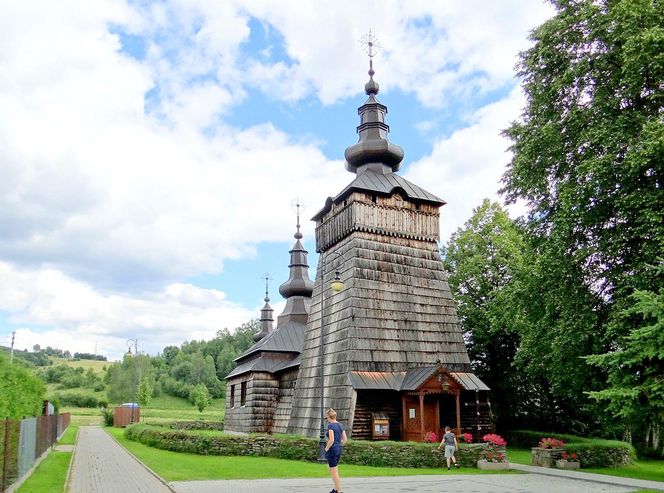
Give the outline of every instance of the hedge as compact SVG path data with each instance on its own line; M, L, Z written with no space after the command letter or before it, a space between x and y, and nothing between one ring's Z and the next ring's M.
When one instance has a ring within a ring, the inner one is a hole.
M589 439L573 435L558 433L527 430L515 430L507 432L503 435L507 441L509 445L519 448L530 448L538 446L538 444L541 438L553 438L564 441L567 444L583 442Z
M205 436L181 431L175 431L151 425L136 424L126 427L125 434L126 438L157 448L171 451L207 455L238 456L262 456L285 459L315 462L317 458L317 447L318 439L286 435L261 435L257 434ZM444 454L436 449L436 444L385 441L377 442L349 440L344 449L342 462L350 464L385 467L436 468L445 466ZM485 444L461 444L456 457L463 467L474 467Z
M548 437L565 441L565 450L569 453L576 453L579 457L582 468L605 467L615 467L633 463L636 458L635 448L627 442L580 437L575 435L527 430L515 430L505 434L510 445L522 448L531 448L537 446L541 438Z
M566 444L564 448L569 453L576 453L579 457L582 468L605 467L615 467L632 464L636 458L636 453L634 447L630 444L625 442L594 439L578 443Z
M224 422L202 421L179 421L171 423L169 426L171 429L180 430L214 430L223 431L224 427Z

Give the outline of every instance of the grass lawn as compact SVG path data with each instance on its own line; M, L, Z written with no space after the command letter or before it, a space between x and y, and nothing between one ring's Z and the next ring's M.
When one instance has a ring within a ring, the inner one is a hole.
M603 468L583 469L582 472L587 472L596 473L614 476L633 478L664 482L664 460L638 459L633 465L614 468Z
M201 414L188 400L167 395L162 395L151 400L148 406L141 409L141 421L153 424L175 421L184 420L223 421L225 413L225 399L213 399L211 404Z
M248 457L204 456L159 450L125 438L122 429L114 428L105 429L133 454L164 479L170 481L216 479L252 479L329 477L327 466L313 463L262 457ZM340 468L343 477L393 476L452 474L484 474L491 473L472 468L463 468L459 471L449 471L445 468L432 469L428 468L417 469L413 468L383 468L353 465L346 465L342 463Z
M60 493L64 491L64 486L68 469L72 454L71 452L67 452L51 451L47 457L43 460L31 475L21 486L16 493Z
M634 465L612 468L595 468L581 469L581 472L587 472L614 476L657 481L664 481L664 460L638 459ZM531 465L531 453L530 449L524 449L508 447L508 455L509 461L519 464Z
M79 426L80 425L72 420L60 439L58 440L58 444L68 445L72 445L76 443L76 439Z
M106 361L88 360L79 360L75 361L70 359L51 356L48 357L53 361L53 365L56 366L62 364L73 368L82 367L86 372L88 368L92 368L95 373L101 374L105 372L105 368L108 368L113 362Z

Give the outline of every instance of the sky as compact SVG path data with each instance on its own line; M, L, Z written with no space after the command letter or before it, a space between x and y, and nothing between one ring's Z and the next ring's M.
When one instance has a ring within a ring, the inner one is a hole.
M268 273L271 302L277 315L284 306L277 287L288 278L288 262L296 221L293 201L303 203L302 229L314 279L316 260L312 216L355 177L344 169L343 149L357 142L358 109L364 102L369 60L359 40L371 29L382 47L373 59L380 101L388 107L389 139L405 149L401 175L448 202L441 210L441 243L466 222L484 197L499 200L500 179L511 156L501 131L520 116L525 101L514 72L519 52L529 47L528 33L554 13L550 5L537 0L467 1L339 1L141 0L0 0L0 345L9 346L14 331L16 349L51 346L76 352L95 352L116 360L127 351L127 339L138 339L139 350L155 355L168 345L214 337L216 332L259 317ZM514 216L524 212L517 205L509 211Z

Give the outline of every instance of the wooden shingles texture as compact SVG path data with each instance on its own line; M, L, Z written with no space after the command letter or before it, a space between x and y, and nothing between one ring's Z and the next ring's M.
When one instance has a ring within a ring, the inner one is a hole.
M319 262L334 263L345 284L344 290L336 295L326 294L325 309L325 405L336 408L341 419L351 428L355 410L352 405L356 397L348 377L349 371L404 371L412 367L441 364L451 371L470 371L470 364L444 270L435 243L407 238L388 238L380 234L355 231L332 248L342 256L338 262L327 261L326 251ZM320 343L320 292L321 280L317 278L314 290L290 424L289 432L315 436L319 425L320 397L319 359ZM325 285L330 282L333 272L326 272Z

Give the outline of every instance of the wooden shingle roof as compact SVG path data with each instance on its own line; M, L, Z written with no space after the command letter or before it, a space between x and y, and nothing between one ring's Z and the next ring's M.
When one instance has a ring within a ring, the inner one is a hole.
M350 382L355 390L384 390L407 391L416 391L440 368L437 366L425 366L410 369L404 372L353 371L349 373ZM451 377L466 390L490 390L477 376L472 373L464 372L450 372Z

